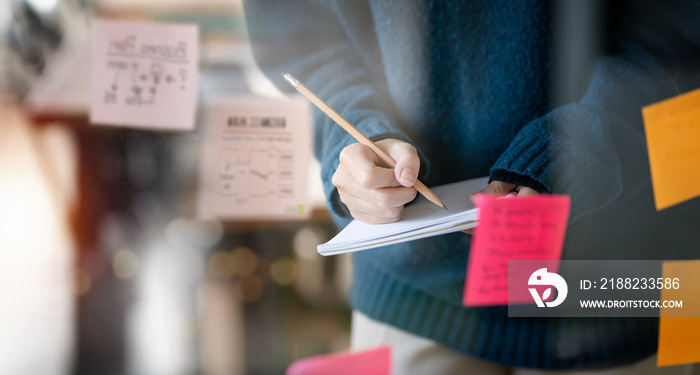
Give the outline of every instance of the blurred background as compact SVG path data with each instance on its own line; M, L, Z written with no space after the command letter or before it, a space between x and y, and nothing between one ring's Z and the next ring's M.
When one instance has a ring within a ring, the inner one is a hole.
M255 66L249 47L241 2L237 0L7 0L0 2L0 300L0 374L281 374L289 363L301 357L348 349L350 313L347 303L352 267L349 256L320 257L315 246L330 239L337 231L326 210L316 160L309 164L309 190L314 210L308 221L203 221L194 219L200 148L201 124L192 132L155 132L89 125L90 65L90 20L94 17L198 24L200 32L200 100L219 93L243 93L273 97L280 94Z

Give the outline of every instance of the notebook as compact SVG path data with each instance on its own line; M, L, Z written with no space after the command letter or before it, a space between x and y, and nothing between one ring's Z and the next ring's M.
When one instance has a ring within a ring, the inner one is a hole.
M488 177L483 177L430 188L448 208L448 210L441 208L419 195L415 201L405 207L401 220L397 222L385 224L368 224L355 219L332 239L326 243L317 246L318 253L325 256L365 250L463 230L476 227L478 218L478 210L468 201L468 195L482 190L488 183Z

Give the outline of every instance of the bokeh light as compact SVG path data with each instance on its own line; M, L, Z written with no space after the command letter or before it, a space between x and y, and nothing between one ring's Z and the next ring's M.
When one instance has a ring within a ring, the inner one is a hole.
M223 237L223 227L221 223L215 220L205 221L192 221L182 218L177 218L169 223L166 229L166 237L171 244L189 244L204 248L214 245Z
M234 292L237 298L242 301L248 303L254 302L258 300L262 296L264 289L264 285L260 278L255 275L251 275L253 276L242 277L237 280L234 285Z
M313 259L318 257L319 255L316 248L320 244L324 242L322 235L318 231L308 227L303 227L295 235L293 241L293 247L297 257L308 259Z
M277 284L285 286L290 285L296 280L297 274L297 265L296 261L292 258L288 257L283 257L274 261L271 267L271 277Z
M75 273L75 291L76 295L81 296L85 295L90 291L92 284L92 279L88 273L85 270L78 268Z
M140 265L140 261L138 255L133 250L127 249L121 249L115 253L112 259L112 268L115 275L122 279L130 279L137 275Z
M257 255L253 251L246 247L242 246L234 249L231 254L233 260L233 264L234 274L240 276L248 276L252 275L255 271L259 263Z
M271 261L268 257L264 256L258 256L257 258L258 262L254 274L261 280L264 285L271 280Z
M209 258L207 270L209 275L214 278L223 281L231 279L235 273L234 259L231 253L222 251L218 251Z

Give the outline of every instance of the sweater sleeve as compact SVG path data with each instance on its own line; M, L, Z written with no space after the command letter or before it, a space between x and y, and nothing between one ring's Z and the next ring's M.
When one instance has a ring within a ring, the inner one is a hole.
M256 62L267 76L284 92L293 92L292 88L281 79L281 73L287 71L301 80L304 84L372 140L391 138L403 140L415 145L409 136L400 130L395 121L395 109L390 98L386 80L379 71L381 64L369 6L364 1L344 2L329 2L298 0L245 0L244 4L249 33ZM339 155L342 149L356 141L318 109L314 108L314 152L321 165L322 180L330 210L337 224L343 226L351 220L350 212L340 201L337 190L331 183L332 176L339 164ZM426 158L419 149L421 160L421 176L427 173Z
M519 133L491 169L491 179L529 186L541 191L572 195L571 222L628 196L650 182L650 176L641 111L641 107L700 86L700 23L696 22L700 14L700 3L691 1L655 2L641 1L635 3L636 8L622 19L615 44L615 54L602 57L596 64L588 90L580 102L558 108L526 125Z

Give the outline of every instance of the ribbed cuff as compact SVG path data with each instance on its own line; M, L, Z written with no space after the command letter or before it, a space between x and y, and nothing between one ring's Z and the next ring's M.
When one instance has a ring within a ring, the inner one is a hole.
M496 180L530 187L540 192L553 192L549 179L552 165L550 161L555 150L556 145L547 132L535 134L536 130L542 128L545 124L530 124L522 130L492 167L490 171L490 181Z
M541 183L528 176L522 175L504 170L496 170L492 171L489 179L489 183L493 181L500 181L520 186L523 186L531 188L539 193L549 193L548 189L544 187Z
M572 200L569 224L573 223L587 214L595 211L618 198L622 192L622 178L620 160L603 140L594 139L579 127L602 127L602 123L612 123L623 120L600 113L589 107L575 104L559 108L525 126L502 154L490 170L491 174L498 173L502 176L507 172L513 175L526 176L539 183L549 192L557 194L569 194Z

